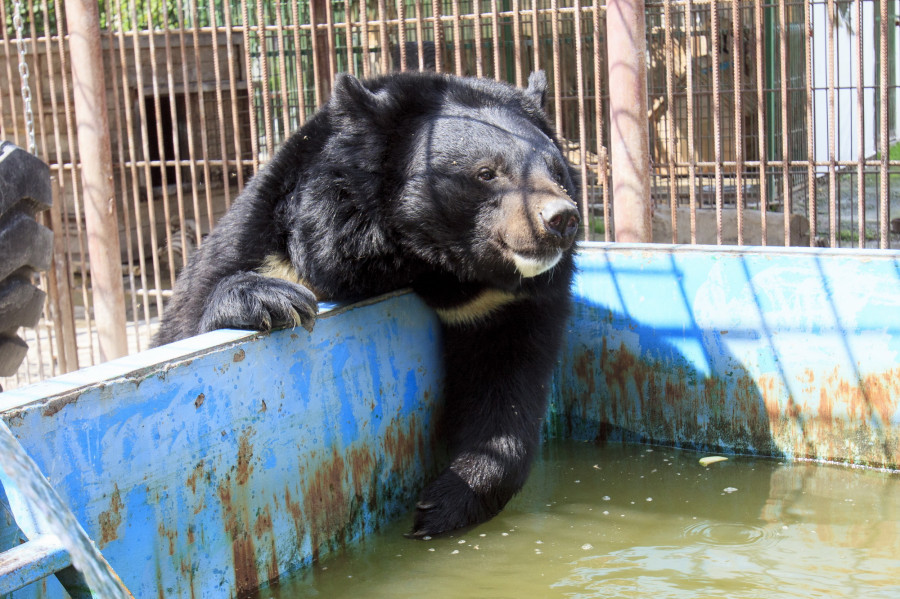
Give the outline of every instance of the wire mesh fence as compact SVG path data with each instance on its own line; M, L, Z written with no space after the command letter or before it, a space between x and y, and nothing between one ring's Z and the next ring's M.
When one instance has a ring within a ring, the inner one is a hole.
M145 349L179 270L251 178L285 138L327 100L335 73L348 71L365 78L405 69L428 69L468 76L491 77L522 86L533 69L545 69L550 83L548 112L583 183L584 239L615 240L609 164L609 97L618 83L607 74L606 3L599 0L350 0L272 1L103 0L99 12L120 244L107 250L121 257L130 352ZM889 248L900 238L900 147L898 139L898 0L646 0L647 97L654 241ZM43 277L49 300L39 328L25 332L32 349L18 374L0 382L7 389L100 361L93 311L80 166L94 157L78 155L68 34L62 0L4 0L0 7L3 26L0 53L0 137L24 147L26 132L14 17L20 14L34 113L36 154L52 167L57 202L45 219L57 237L54 266Z

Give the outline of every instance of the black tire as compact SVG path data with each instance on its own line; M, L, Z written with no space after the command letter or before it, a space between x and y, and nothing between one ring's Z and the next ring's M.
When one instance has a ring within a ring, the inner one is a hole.
M19 327L34 327L39 320L46 295L36 286L37 272L49 268L52 256L53 233L34 219L37 213L50 207L52 200L49 167L37 158L11 143L0 141L0 376L11 376L16 372L27 352L27 345L17 334Z

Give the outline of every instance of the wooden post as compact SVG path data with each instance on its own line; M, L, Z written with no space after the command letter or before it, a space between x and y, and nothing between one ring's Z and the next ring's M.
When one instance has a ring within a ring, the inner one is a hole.
M127 355L124 291L122 277L115 192L113 177L106 97L106 74L103 63L99 24L98 3L94 0L65 0L65 6L68 28L78 145L81 162L85 219L90 260L90 273L95 324L99 335L100 355L103 361Z
M644 0L608 0L606 25L610 98L610 145L615 237L617 242L650 242L652 238L650 190L649 125L646 85L646 45Z

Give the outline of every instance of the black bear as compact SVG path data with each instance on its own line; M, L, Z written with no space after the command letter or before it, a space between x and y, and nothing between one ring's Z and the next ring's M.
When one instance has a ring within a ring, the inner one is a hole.
M319 300L355 300L410 286L438 313L444 333L446 420L451 463L423 492L414 517L412 536L434 535L491 518L521 488L530 469L547 403L548 383L560 346L569 309L575 235L579 225L576 181L543 111L547 86L544 72L532 73L525 91L501 82L428 73L398 73L363 82L349 75L337 76L331 99L280 148L269 164L254 177L181 274L154 343L160 344L219 328L269 329L297 325L312 329Z

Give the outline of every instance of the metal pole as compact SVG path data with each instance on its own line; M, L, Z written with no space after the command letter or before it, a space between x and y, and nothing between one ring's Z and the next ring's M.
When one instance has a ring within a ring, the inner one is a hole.
M646 48L644 0L608 0L607 5L607 20L606 31L610 96L610 144L615 234L616 242L651 242L651 232L649 132L646 85Z
M78 144L81 166L92 293L95 321L99 336L100 356L103 361L126 355L127 350L124 297L116 205L106 100L106 74L103 64L97 1L92 0L65 0L65 8L68 27Z

